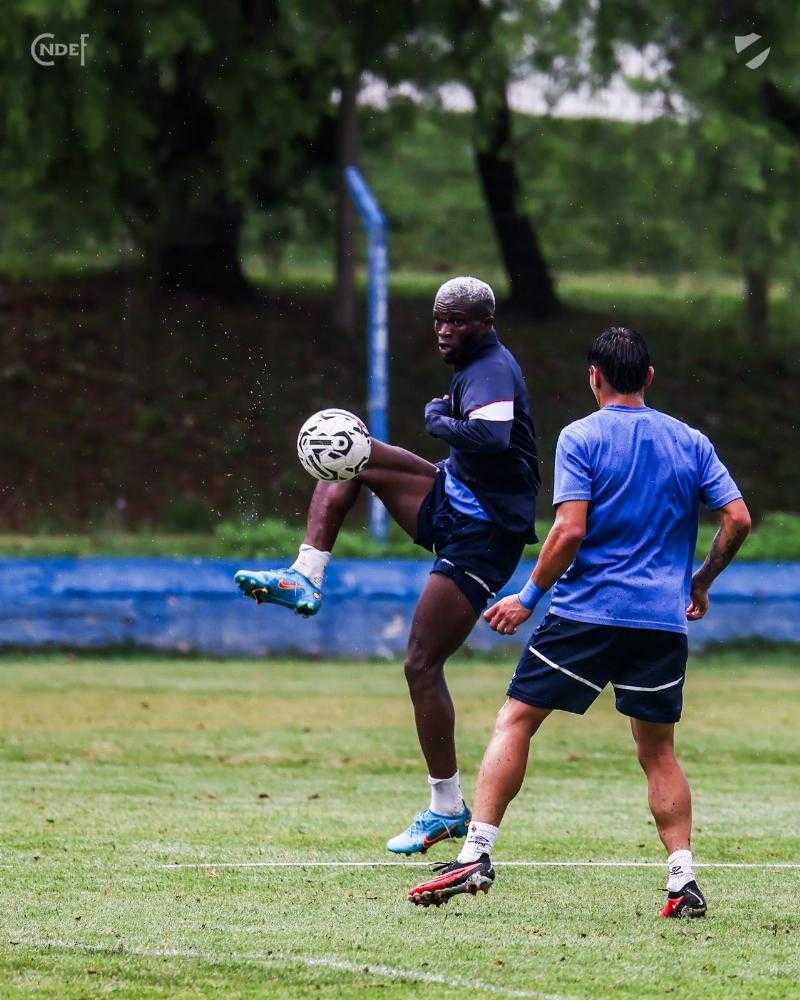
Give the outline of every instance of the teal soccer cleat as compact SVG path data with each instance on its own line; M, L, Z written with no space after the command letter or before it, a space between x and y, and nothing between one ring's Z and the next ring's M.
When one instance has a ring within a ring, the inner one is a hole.
M257 603L273 603L290 609L306 617L316 614L321 604L322 596L319 590L303 575L291 568L270 571L240 570L235 574L234 580L244 595L255 599Z
M471 814L465 804L462 812L454 816L443 816L426 809L416 815L407 829L387 842L387 850L393 853L407 855L418 853L424 854L433 845L445 840L462 838L467 835Z

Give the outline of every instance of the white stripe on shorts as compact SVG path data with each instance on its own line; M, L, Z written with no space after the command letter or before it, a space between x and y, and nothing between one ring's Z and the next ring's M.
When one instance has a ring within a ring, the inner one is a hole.
M476 575L466 570L461 570L465 575L470 577L480 584L488 593L492 597L496 596L495 594L483 580ZM456 567L452 561L443 557L440 557L440 561L449 565L455 569Z
M464 574L468 576L477 582L488 592L490 596L495 596L495 592L492 592L488 585L483 580L473 573L463 569Z
M629 685L617 684L612 683L612 686L616 689L643 692L657 692L669 688L678 684L684 679L680 677L677 679L656 687L646 687Z
M539 658L549 666L554 669L559 671L584 684L598 692L602 692L602 688L590 681L553 662L538 651L533 647L529 645L529 651Z

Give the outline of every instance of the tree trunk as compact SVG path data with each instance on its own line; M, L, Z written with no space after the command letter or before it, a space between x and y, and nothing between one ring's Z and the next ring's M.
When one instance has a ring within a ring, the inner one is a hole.
M354 241L355 209L344 176L345 167L356 164L358 157L358 130L357 99L360 75L356 74L342 81L337 134L337 161L338 183L336 231L336 267L334 309L334 325L339 332L351 332L355 330L357 318L355 286L355 266Z
M203 86L203 69L199 60L187 51L176 59L176 85L167 95L156 91L152 99L158 102L158 133L154 140L157 144L156 193L152 219L153 231L151 272L157 286L170 291L187 291L230 298L241 298L256 294L242 273L239 255L239 241L243 218L242 206L228 197L224 167L217 148L219 126L216 113L210 104Z
M762 102L768 116L773 120L784 126L796 141L800 143L800 103L791 96L780 89L772 81L767 81L762 84L761 90Z
M196 207L174 206L156 239L153 274L157 285L171 291L187 291L229 298L243 298L253 294L253 289L243 275L239 253L239 240L243 218L242 209L219 192L208 204Z
M476 107L476 128L478 139L475 150L476 162L483 192L500 249L510 288L510 304L515 308L537 319L545 318L556 312L560 306L546 262L541 251L536 233L530 220L519 205L519 182L511 141L511 115L506 92L506 80L487 101L482 93L473 91Z
M769 282L767 274L763 269L745 269L746 299L746 308L749 322L750 336L754 345L762 347L766 346L768 339Z

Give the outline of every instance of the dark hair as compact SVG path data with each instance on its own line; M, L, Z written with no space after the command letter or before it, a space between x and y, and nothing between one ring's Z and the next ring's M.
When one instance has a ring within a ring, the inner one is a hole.
M641 334L631 328L620 326L606 327L595 339L588 352L588 364L597 366L614 389L621 393L634 393L640 391L644 386L651 361L647 345Z

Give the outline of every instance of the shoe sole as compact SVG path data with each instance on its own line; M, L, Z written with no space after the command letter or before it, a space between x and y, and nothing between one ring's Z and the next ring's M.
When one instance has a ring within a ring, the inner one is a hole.
M493 879L477 871L463 882L457 885L440 889L427 890L409 895L409 899L414 905L426 907L433 905L438 907L444 904L455 895L466 894L476 896L479 891L488 893L493 884Z
M706 917L707 911L707 907L698 907L682 906L675 911L669 914L662 913L661 916L667 919L697 919Z
M252 586L242 582L236 581L243 596L255 600L258 605L270 604L292 610L304 617L310 617L317 613L318 608L313 607L306 604L296 605L289 605L275 599L268 589L262 586Z
M669 909L669 904L674 901L669 900L660 914L661 918L672 919L692 919L705 918L707 911L707 907L704 901L700 906L692 906L682 898L674 909Z

